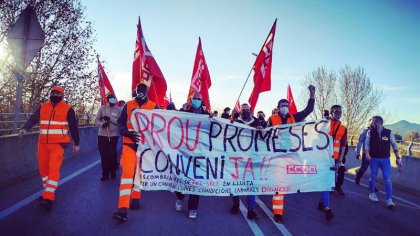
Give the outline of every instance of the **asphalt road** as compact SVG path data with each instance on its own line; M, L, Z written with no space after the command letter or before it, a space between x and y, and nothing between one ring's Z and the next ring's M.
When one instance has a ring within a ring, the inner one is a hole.
M384 193L379 193L380 203L369 202L367 187L353 184L354 175L347 174L344 187L346 196L331 195L332 209L336 216L332 221L326 222L324 214L316 209L321 193L303 193L287 195L285 199L284 225L272 222L271 203L271 196L265 195L259 196L256 211L259 219L252 221L247 221L245 208L243 214L233 215L229 213L232 202L231 197L201 197L197 220L189 220L186 201L181 212L177 212L174 207L176 197L174 193L163 191L143 192L139 211L129 211L127 222L122 224L112 220L112 214L117 209L119 180L99 181L101 172L98 153L77 159L63 165L62 176L53 210L48 211L39 206L38 198L42 187L38 176L0 191L0 235L263 235L404 235L420 235L420 200L418 193L408 192L395 188L394 191L396 210L386 209ZM356 167L359 163L350 157L349 167ZM361 184L367 184L368 178L366 174ZM241 197L241 201L246 204L246 197ZM383 191L384 187L380 185L379 189Z

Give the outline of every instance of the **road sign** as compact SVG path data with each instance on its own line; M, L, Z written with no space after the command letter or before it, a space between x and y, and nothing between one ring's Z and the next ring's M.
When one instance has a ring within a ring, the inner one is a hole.
M12 55L17 65L17 70L23 71L27 68L32 60L36 54L43 46L45 37L45 33L42 28L36 16L36 12L33 8L29 6L22 12L18 19L10 28L7 34L7 41L12 53Z
M36 16L35 10L29 5L21 14L18 19L10 28L7 34L7 41L12 53L12 55L16 63L16 78L18 82L16 92L16 100L14 112L13 133L17 132L18 121L22 97L22 84L23 78L20 73L24 72L31 62L36 54L42 47L44 43L45 34Z

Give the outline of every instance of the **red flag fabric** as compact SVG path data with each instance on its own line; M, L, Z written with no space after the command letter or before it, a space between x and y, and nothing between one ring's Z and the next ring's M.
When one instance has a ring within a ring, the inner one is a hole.
M201 93L203 102L204 102L207 111L210 111L211 107L210 106L210 102L209 95L208 91L211 86L211 80L209 72L204 55L201 44L201 39L199 36L199 43L197 48L195 60L191 81L189 92L187 100L188 101L193 97L194 93L198 91Z
M272 54L275 32L277 19L276 19L264 44L260 52L257 57L253 67L254 73L254 78L253 76L254 83L254 87L252 91L251 95L248 101L249 101L251 107L251 111L254 111L256 105L259 97L260 93L271 90L271 76L272 58Z
M293 99L292 88L291 90L290 85L291 84L287 85L287 99L289 102L289 113L293 115L296 114L297 111L296 106L295 99Z
M148 93L148 99L152 101L157 103L159 106L163 106L164 101L164 97L166 93L167 87L165 79L159 67L147 45L142 31L141 25L140 18L137 27L137 37L135 45L134 59L132 69L132 89L133 91L138 83L142 83L146 84L149 88Z
M99 87L101 99L101 105L105 105L108 103L106 97L110 94L112 94L116 97L115 93L109 80L107 76L101 63L98 57L97 61L98 65L98 75Z
M293 96L292 91L290 85L288 85L287 94L287 99L289 102L289 113L293 115L293 114L297 113L297 110L295 102Z

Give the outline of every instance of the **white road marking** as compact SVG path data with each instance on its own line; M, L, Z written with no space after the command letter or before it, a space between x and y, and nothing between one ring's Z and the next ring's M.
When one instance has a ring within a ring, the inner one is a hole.
M3 219L13 213L32 202L40 197L43 191L44 190L41 190L30 196L18 202L12 206L0 212L0 220ZM59 185L61 185L71 180L81 174L87 171L100 163L100 159L79 170L68 176L67 176L61 180L60 179Z
M264 235L262 231L255 221L253 220L249 220L247 217L247 209L244 205L240 199L240 210L242 214L246 221L247 221L248 225L251 229L254 234L255 235L260 236Z
M396 199L409 205L413 206L418 209L420 209L420 205L405 199L401 197L399 197L395 195L391 196L395 199ZM353 183L354 183L354 180L347 177L345 177L345 179ZM369 186L365 184L361 183L360 184L360 185L368 188ZM380 193L385 194L387 193L384 192L379 190Z
M267 207L259 198L260 197L256 196L256 202L270 219L272 219L273 214ZM283 224L277 223L272 220L273 224L277 227L282 234L286 236L290 236L292 235Z

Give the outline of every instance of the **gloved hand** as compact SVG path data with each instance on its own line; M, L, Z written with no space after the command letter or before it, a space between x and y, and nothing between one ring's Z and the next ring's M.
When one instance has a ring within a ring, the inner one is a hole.
M108 122L110 121L110 117L108 116L104 116L101 118Z
M123 136L130 138L132 140L137 143L138 142L140 141L140 137L139 134L138 134L134 131L130 131L126 130L125 132L124 130Z
M102 124L102 128L107 128L109 126L109 122L108 121Z

